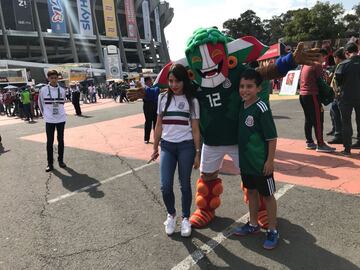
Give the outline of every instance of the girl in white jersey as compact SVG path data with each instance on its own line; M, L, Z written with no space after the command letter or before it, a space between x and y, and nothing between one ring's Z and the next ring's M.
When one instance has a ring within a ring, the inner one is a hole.
M170 69L168 76L169 91L159 96L158 105L158 113L154 137L154 151L151 157L154 161L159 155L159 143L161 148L160 157L160 171L161 189L164 203L168 212L167 219L164 224L166 233L170 235L174 233L176 225L176 221L175 198L173 190L174 177L176 166L178 166L179 179L180 183L182 208L181 236L188 237L191 235L191 225L189 220L192 197L191 184L190 180L192 168L198 169L200 162L200 156L199 103L192 95L192 88L186 68L179 64L174 64Z

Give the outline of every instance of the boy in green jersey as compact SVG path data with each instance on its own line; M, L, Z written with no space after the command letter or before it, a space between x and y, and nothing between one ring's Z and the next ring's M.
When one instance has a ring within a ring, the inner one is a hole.
M265 102L258 98L257 94L261 91L261 87L262 79L260 74L253 69L247 69L241 75L240 87L239 90L242 101L240 107L238 132L239 154L239 162L243 186L247 189L248 193L250 220L248 223L240 227L236 228L234 233L241 236L260 232L260 226L258 222L259 201L266 209L268 218L268 225L267 236L263 246L266 250L275 248L278 242L279 234L276 229L276 215L277 209L276 200L274 196L275 188L275 184L273 175L274 167L274 157L276 148L277 134L275 125L270 108ZM261 199L259 200L259 194Z

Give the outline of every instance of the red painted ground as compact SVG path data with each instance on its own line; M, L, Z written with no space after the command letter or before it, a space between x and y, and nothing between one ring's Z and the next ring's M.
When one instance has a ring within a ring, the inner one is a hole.
M354 151L353 157L343 157L336 154L321 154L304 148L304 141L279 138L276 157L276 171L275 176L278 181L316 188L354 194L360 194L360 159L359 150ZM142 114L140 114L102 122L94 124L68 129L65 132L65 141L66 147L70 147L110 154L147 161L150 157L152 150L152 144L146 145L143 142L143 129L135 127L143 124L144 119ZM227 158L223 165L222 172L230 174L239 174ZM45 133L24 137L24 139L45 143L46 139Z

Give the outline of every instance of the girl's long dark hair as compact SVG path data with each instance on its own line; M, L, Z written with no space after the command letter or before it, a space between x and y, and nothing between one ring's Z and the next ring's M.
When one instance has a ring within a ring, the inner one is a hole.
M167 78L171 75L172 75L178 80L183 82L183 92L188 102L191 114L193 107L194 87L190 80L188 76L188 73L186 69L183 65L179 64L173 64L170 68ZM167 96L167 99L164 111L162 115L165 115L169 106L174 95L173 91L170 89L166 92Z

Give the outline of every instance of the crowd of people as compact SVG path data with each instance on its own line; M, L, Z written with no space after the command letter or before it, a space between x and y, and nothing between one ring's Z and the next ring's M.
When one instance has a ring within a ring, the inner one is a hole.
M304 112L305 118L305 126L306 148L320 152L333 152L337 149L327 144L343 144L344 148L340 153L347 156L351 155L351 149L360 149L360 62L359 49L356 43L350 42L343 47L336 49L333 54L329 55L329 51L325 49L321 49L321 63L311 66L301 66L300 85L300 102ZM329 101L323 102L324 90L330 86L330 91L333 95L333 99L330 106L330 114L332 129L326 134L335 137L326 144L323 137L324 111L323 105L328 105ZM357 133L356 142L352 142L353 129L352 128L351 117L354 109L356 116ZM313 127L315 132L316 144L314 141L312 135Z
M65 102L73 102L76 115L81 116L81 111L80 104L96 103L98 99L114 99L115 102L129 102L126 94L128 89L135 86L135 82L131 80L123 80L119 81L110 81L106 83L95 83L92 81L81 83L71 81L67 87L63 82L58 82L65 89ZM38 99L40 88L45 84L40 84L37 86L33 86L27 85L18 87L14 86L9 89L4 88L0 89L0 115L11 117L17 117L32 123L35 118L43 117L39 107Z

